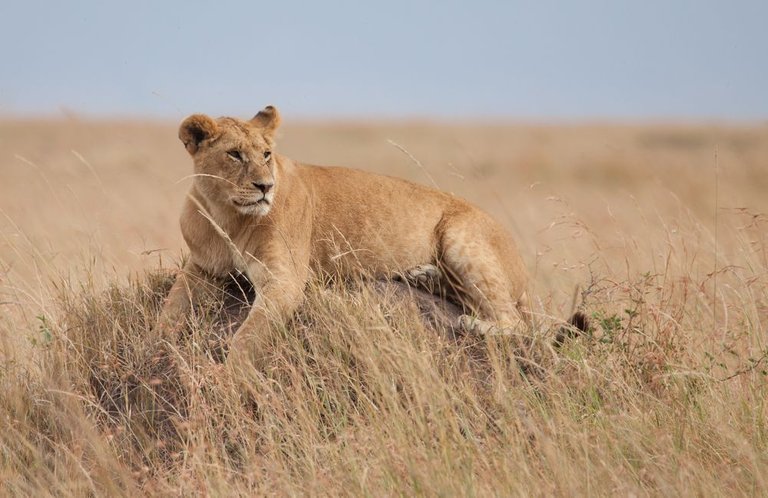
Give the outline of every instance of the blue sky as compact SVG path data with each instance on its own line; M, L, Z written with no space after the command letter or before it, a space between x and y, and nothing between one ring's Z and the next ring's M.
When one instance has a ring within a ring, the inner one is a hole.
M766 120L768 109L768 1L653 0L632 2L588 0L578 2L520 1L257 2L135 1L127 2L0 0L0 114L59 114L63 108L84 114L180 117L193 112L246 115L271 102L288 115L313 118L334 117L546 119L686 119Z

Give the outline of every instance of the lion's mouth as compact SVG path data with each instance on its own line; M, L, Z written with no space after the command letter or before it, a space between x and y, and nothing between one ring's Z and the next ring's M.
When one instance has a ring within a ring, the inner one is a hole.
M236 206L241 207L249 207L258 205L262 204L268 206L269 202L266 198L262 197L261 199L255 200L248 200L234 199L233 202Z

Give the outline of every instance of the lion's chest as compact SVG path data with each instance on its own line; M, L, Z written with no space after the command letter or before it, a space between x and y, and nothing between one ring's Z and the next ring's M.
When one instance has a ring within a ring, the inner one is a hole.
M217 276L224 276L239 268L234 256L239 252L230 237L225 236L213 228L209 220L204 218L198 213L193 213L187 217L182 217L181 224L182 233L191 253L191 260L208 273Z
M197 251L207 266L211 271L221 275L236 271L247 274L255 262L272 259L268 254L270 245L267 237L255 235L246 231L239 234L231 234L227 237L217 234L218 236L209 240Z
M230 273L234 270L242 270L235 262L232 249L226 244L219 240L213 239L206 242L195 247L190 246L193 261L211 275L224 276Z

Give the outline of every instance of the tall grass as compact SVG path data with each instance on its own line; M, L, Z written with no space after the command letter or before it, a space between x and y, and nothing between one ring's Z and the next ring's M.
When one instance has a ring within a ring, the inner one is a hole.
M37 319L37 342L28 361L19 362L13 350L4 350L0 407L4 428L0 435L3 487L10 494L32 495L225 494L587 494L758 494L767 489L764 469L768 463L765 345L759 337L757 309L765 304L765 273L751 284L761 286L761 294L735 289L723 298L739 329L718 351L700 337L717 330L699 292L704 282L666 282L672 276L645 274L627 282L597 279L585 290L585 304L593 317L593 331L554 350L548 347L553 320L542 320L537 361L541 368L532 373L514 360L515 350L501 338L487 340L443 334L424 325L417 308L404 299L391 299L372 286L311 285L299 315L289 323L274 323L268 332L268 360L261 370L235 370L221 363L221 340L228 335L230 317L221 296L215 296L190 319L188 330L173 342L164 341L150 330L173 277L159 271L105 290L60 288L54 316Z

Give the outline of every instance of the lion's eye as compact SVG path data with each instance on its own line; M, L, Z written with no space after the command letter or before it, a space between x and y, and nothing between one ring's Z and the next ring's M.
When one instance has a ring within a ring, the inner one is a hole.
M265 160L269 160L271 156L271 151L267 150L264 153L264 158Z
M227 155L234 160L242 162L242 157L239 151L235 150L231 150L227 152Z

